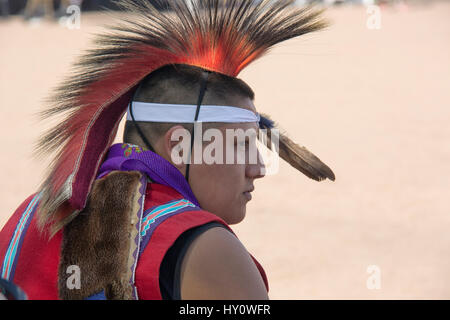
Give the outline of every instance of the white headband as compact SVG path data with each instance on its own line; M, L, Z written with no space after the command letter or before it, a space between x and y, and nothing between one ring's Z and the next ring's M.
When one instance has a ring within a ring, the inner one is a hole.
M136 121L153 122L180 123L194 123L197 106L195 105L171 104L165 104L138 102L133 102L132 105L133 116ZM259 122L260 116L249 110L241 108L229 106L205 105L201 105L197 122L213 122L232 123L255 122ZM127 116L127 120L131 121L132 119L130 112L129 105Z

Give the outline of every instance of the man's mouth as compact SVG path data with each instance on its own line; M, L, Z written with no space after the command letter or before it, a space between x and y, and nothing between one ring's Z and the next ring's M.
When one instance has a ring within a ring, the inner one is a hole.
M255 188L252 186L251 188L244 192L243 193L244 195L247 199L249 202L252 198L252 196L251 192L253 192Z

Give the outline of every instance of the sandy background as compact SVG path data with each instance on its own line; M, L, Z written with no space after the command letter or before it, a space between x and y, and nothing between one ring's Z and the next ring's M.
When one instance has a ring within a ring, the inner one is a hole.
M333 169L337 178L336 182L314 182L283 163L278 174L256 182L254 200L249 204L246 221L233 227L243 242L265 267L270 283L270 298L275 299L410 299L450 298L450 206L449 202L450 174L450 2L439 2L432 5L404 8L382 7L382 30L369 30L366 26L368 15L364 7L348 6L330 9L327 14L334 24L328 30L283 44L266 57L253 64L240 75L255 91L257 108L272 115L289 132L290 136L313 151ZM37 26L27 25L18 18L0 22L0 140L2 147L0 162L0 228L25 197L35 191L41 179L46 163L31 157L33 143L43 128L32 118L51 88L62 79L69 65L81 51L89 45L91 37L107 19L86 12L82 17L80 30L69 30L54 23L44 22ZM381 289L369 290L366 285L369 265L377 265L381 271Z

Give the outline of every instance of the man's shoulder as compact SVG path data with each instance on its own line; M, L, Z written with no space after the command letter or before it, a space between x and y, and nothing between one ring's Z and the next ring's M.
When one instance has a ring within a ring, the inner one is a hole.
M237 237L227 229L218 226L209 229L202 233L192 242L187 250L182 263L181 272L181 290L183 299L267 299L267 292L259 271L245 247Z

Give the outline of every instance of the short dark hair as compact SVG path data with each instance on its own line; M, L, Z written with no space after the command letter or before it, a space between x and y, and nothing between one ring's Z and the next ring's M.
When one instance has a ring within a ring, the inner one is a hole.
M197 104L197 101L202 81L202 75L205 70L199 67L179 64L175 64L162 67L153 72L142 80L134 97L134 101L158 103L177 104ZM254 93L250 87L241 79L235 78L215 72L211 72L208 78L207 89L203 100L203 104L217 105L232 105L236 98L249 98L254 101ZM138 122L139 127L143 130L150 143L153 144L172 127L176 124L172 123ZM135 126L132 121L126 121L123 139L125 143L139 144L144 147L146 147L141 139ZM185 128L192 132L193 124L180 124Z

